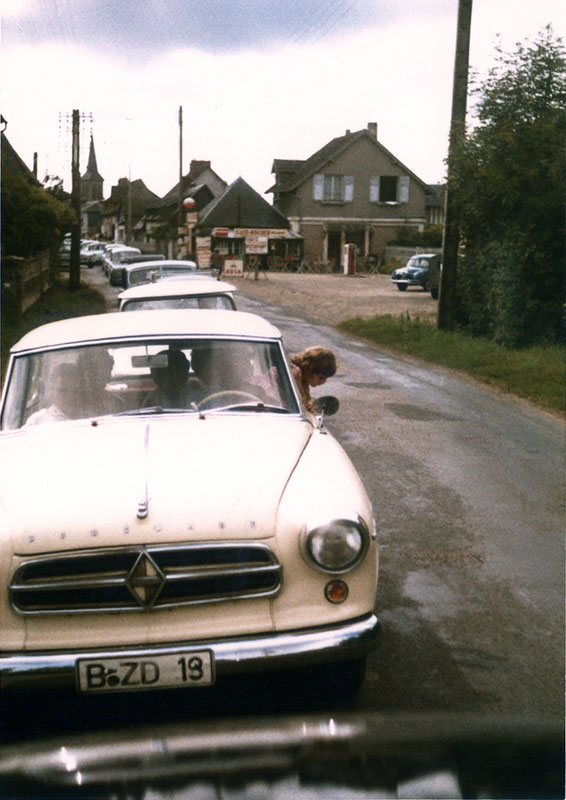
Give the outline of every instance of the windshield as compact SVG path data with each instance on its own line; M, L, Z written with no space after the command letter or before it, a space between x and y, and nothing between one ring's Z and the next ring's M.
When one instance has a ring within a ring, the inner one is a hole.
M146 298L125 301L120 311L151 310L174 309L192 309L235 310L235 305L231 297L227 295L218 294L220 295L196 296L192 296L185 297L181 296L150 299Z
M297 413L298 409L281 349L277 343L191 339L187 340L138 341L117 346L76 347L22 356L16 359L7 389L2 418L2 430L68 420L127 413L133 414L159 410L209 410L239 406L264 411L268 409Z
M128 286L148 283L162 276L184 274L192 274L196 273L196 267L191 267L187 266L179 267L172 265L159 266L153 265L154 266L130 270L128 277Z

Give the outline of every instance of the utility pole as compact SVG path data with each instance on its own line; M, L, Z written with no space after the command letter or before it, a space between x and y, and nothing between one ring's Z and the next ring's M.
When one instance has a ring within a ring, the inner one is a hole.
M81 218L81 203L80 180L79 157L80 150L79 145L79 139L80 117L79 110L73 110L72 115L72 206L75 218L71 233L71 248L69 274L69 289L74 290L78 289L80 285L80 240Z
M128 183L127 206L127 224L126 245L132 245L132 207L131 184L131 168L129 165L128 176Z
M185 221L183 203L183 124L183 110L181 105L179 108L179 172L178 200L178 225L179 229L183 227ZM181 230L179 230L179 237L181 234Z
M471 28L472 0L459 0L451 120L449 143L447 184L445 203L445 219L442 252L442 267L437 325L439 329L452 330L455 324L456 300L456 283L459 241L459 223L451 180L455 160L461 156L461 148L465 139L466 108L467 102L469 51Z

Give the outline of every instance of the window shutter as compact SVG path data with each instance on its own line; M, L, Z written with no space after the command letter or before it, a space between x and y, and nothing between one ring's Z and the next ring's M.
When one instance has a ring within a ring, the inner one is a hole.
M354 176L344 176L344 202L352 202L354 195Z
M398 183L398 202L405 204L409 202L409 176L400 176Z
M379 202L379 180L380 182L379 176L375 176L370 178L370 194L369 198L370 202L375 203Z
M313 181L313 200L323 201L324 176L321 174L314 176Z

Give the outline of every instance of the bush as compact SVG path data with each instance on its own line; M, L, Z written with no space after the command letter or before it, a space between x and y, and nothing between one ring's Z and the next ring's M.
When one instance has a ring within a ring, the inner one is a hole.
M33 185L22 176L5 171L2 177L2 207L1 211L2 233L2 255L27 257L48 248L57 248L65 231L69 229L73 222L73 212L68 204L55 198L38 186Z

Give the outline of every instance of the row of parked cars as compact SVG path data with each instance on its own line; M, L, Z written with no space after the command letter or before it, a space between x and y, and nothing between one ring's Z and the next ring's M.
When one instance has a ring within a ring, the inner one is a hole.
M118 295L121 312L56 321L28 333L13 347L0 409L0 530L5 532L0 550L2 642L0 672L4 690L61 687L87 695L208 686L235 674L298 667L317 688L320 680L341 698L354 696L363 679L367 651L376 643L379 626L374 610L378 568L376 530L370 502L351 461L325 425L325 416L337 410L336 398L319 398L315 414L305 407L288 362L280 331L262 317L235 310L234 287L189 267L172 279L161 259ZM107 483L108 458L120 480Z

